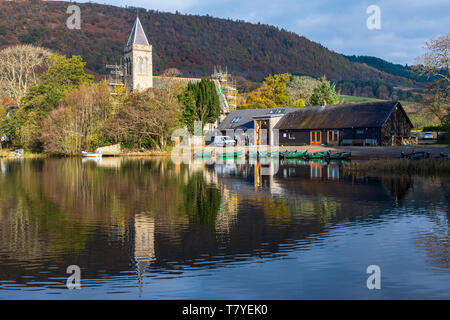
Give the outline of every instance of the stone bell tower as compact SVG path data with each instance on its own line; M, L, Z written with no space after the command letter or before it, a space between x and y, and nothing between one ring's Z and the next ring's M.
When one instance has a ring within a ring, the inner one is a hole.
M152 47L149 43L146 36L138 16L133 26L133 27L126 46L124 50L123 62L124 66L124 80L127 90L131 91L138 90L144 90L153 87L152 64Z

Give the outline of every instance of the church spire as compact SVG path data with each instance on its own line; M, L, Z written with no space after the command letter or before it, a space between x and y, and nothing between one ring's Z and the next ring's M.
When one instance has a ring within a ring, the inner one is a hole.
M138 44L149 45L149 43L146 36L141 23L139 19L139 17L137 17L128 40L127 45L128 46L135 44Z

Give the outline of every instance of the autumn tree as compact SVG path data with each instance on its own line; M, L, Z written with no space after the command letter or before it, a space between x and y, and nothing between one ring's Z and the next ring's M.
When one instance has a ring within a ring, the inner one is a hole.
M450 101L450 34L449 34L427 41L425 47L427 51L423 56L417 58L415 68L419 73L436 79L428 87L425 96L425 102L427 105L427 112L435 117L443 124L445 124L450 127L449 111Z
M42 138L44 150L49 153L56 154L73 155L78 154L83 150L94 149L102 144L102 138L100 130L104 123L113 115L111 109L112 100L107 82L100 83L87 85L83 84L78 88L69 89L61 100L59 107L51 112L49 116L44 120L42 134Z
M0 51L0 94L12 97L18 104L25 95L27 90L38 82L39 76L40 73L44 72L47 67L49 58L52 54L50 50L43 48L30 45L19 45L8 47Z
M290 100L287 94L286 89L287 83L290 81L291 75L287 73L283 74L271 75L266 77L261 86L261 87L256 90L249 93L247 98L244 104L239 107L241 108L247 109L256 108L275 108L286 107L290 105Z
M320 85L314 89L314 91L309 101L308 105L314 106L333 105L338 104L340 97L335 88L335 84L331 84L325 77L322 77L320 81Z
M131 146L135 145L138 147L155 147L164 148L168 141L172 132L179 124L181 108L176 96L170 94L169 90L163 89L151 89L144 92L133 92L128 95L124 105L117 115L108 121L103 130L104 134L114 142L119 142Z
M309 101L311 96L314 92L314 89L320 85L321 81L317 79L307 76L292 76L292 80L287 83L286 90L289 97L292 101L297 101L300 99L304 101Z
M39 77L38 84L28 89L26 94L23 98L20 107L17 112L17 118L15 137L15 143L27 149L35 151L40 151L42 147L41 134L42 122L53 110L57 108L61 99L69 88L76 88L84 84L88 84L92 82L93 76L86 73L84 70L85 63L80 56L74 56L68 59L65 56L53 55L49 59L49 65L48 70Z

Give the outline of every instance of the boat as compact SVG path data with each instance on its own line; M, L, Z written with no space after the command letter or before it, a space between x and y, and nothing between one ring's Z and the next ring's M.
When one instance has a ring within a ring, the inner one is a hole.
M351 157L351 152L339 152L337 153L333 153L329 154L329 159L337 160L342 159L347 159Z
M87 158L100 158L102 157L102 153L100 152L93 153L91 152L82 151L82 157Z
M294 153L298 152L296 151L298 150L287 150L285 151L280 153L281 156L285 158L287 157L287 155Z
M271 151L270 153L270 157L274 158L276 157L280 157L280 152L278 151Z
M290 159L302 159L307 157L308 155L307 149L303 151L292 153L290 153L285 156L285 158Z
M270 157L270 152L266 151L260 151L259 153L259 157L261 158Z
M212 151L208 151L210 152L204 152L194 153L194 158L201 158L212 157Z
M248 152L248 157L251 158L258 158L258 152L256 151L252 152Z
M331 150L324 150L326 151L321 151L310 153L308 156L309 159L323 159L329 157L330 151Z
M226 158L230 158L242 156L243 151L241 150L237 150L239 151L230 152L218 153L219 157Z
M401 152L401 158L404 158L412 160L413 158L413 160L425 158L429 158L430 156L431 155L427 152L422 151L418 152L414 152L413 150L413 152L409 154L404 154L406 153Z

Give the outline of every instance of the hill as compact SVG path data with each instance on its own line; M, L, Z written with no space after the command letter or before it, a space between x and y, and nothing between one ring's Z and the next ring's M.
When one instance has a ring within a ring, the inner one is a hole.
M140 9L139 16L153 48L154 73L157 74L168 68L175 67L182 71L185 76L205 76L211 73L214 65L228 66L228 70L234 74L255 81L260 81L269 74L286 72L316 76L326 75L330 80L374 80L381 81L397 86L417 86L415 79L407 79L407 75L393 74L379 70L371 65L351 60L301 36L273 26L201 16L164 13ZM98 74L106 74L105 65L119 62L123 49L136 16L136 9L89 3L76 4L81 7L81 30L69 30L66 26L66 21L69 16L66 12L68 6L74 3L33 0L29 1L19 0L14 2L6 1L0 2L0 47L21 43L29 43L46 47L61 53L81 55L87 62L87 67Z
M363 63L375 68L381 71L394 75L407 78L413 80L421 82L426 82L430 80L427 76L421 75L414 71L410 66L406 65L405 66L398 64L391 63L382 59L376 57L366 56L358 56L352 55L354 56L344 56L348 59L353 62Z

